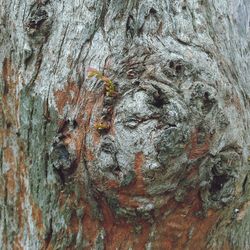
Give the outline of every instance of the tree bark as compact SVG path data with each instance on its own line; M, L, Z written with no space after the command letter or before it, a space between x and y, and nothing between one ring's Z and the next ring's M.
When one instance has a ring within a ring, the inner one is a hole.
M249 43L250 5L248 0L125 0L66 1L32 0L1 0L0 5L0 66L1 70L0 143L0 249L250 249L250 213L249 156L250 145L249 110L250 76Z

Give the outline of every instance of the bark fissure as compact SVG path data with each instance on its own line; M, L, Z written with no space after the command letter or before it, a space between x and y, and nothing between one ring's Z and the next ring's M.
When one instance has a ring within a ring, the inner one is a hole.
M31 108L29 115L29 125L27 131L27 155L30 156L30 148L31 138L33 123L32 125L34 110L34 105L35 99L33 98L35 97L31 98L31 104L30 108Z
M69 22L66 26L65 31L63 35L61 43L59 49L57 60L55 68L55 74L56 74L58 67L59 62L62 51L63 46L66 36L69 26Z

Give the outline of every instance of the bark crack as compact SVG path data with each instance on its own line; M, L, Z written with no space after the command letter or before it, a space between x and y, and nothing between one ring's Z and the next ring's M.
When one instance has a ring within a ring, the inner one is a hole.
M37 54L37 59L35 65L35 71L28 86L27 87L27 93L30 93L31 90L34 86L36 80L40 71L40 69L43 59L43 55L42 51L43 49L43 45L41 45L39 49L38 56ZM27 69L27 64L26 67Z
M29 120L30 121L29 124L27 138L27 155L30 156L30 136L32 132L33 117L34 109L34 97L32 97L31 104L31 108Z
M69 25L69 24L68 22L64 33L63 36L60 46L57 59L55 70L55 75L57 71L60 58L63 46L68 29Z

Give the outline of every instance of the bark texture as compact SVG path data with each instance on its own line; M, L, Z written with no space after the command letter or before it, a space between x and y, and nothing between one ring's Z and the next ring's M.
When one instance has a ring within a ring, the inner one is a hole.
M249 105L250 97L250 68L249 45L250 4L248 0L84 0L36 0L0 0L0 67L1 71L0 142L0 249L11 249L250 249L250 187L249 183L250 153ZM99 76L87 77L97 69Z

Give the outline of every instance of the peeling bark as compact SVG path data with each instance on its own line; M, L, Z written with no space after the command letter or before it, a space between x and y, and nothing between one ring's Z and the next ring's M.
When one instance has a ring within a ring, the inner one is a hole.
M228 1L174 0L141 1L137 0L115 1L93 1L3 0L0 4L0 67L1 71L0 140L0 249L250 249L249 158L250 142L249 115L250 85L249 62L249 39L250 6L247 0Z

